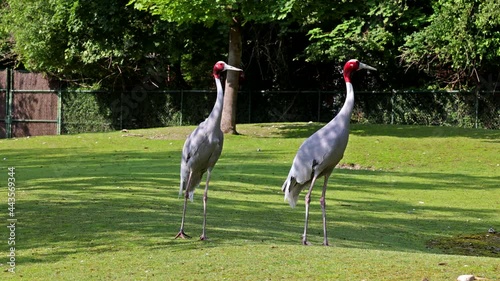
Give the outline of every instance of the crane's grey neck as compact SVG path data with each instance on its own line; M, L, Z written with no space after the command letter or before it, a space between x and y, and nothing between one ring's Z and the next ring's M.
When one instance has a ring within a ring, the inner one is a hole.
M350 82L346 82L346 97L345 102L343 106L337 116L336 119L340 118L344 123L348 125L350 122L350 120L354 104L354 93L352 84Z
M211 125L220 127L221 121L222 112L223 104L223 90L221 82L219 78L215 77L216 86L217 90L217 96L215 104L210 114L207 118L207 122Z

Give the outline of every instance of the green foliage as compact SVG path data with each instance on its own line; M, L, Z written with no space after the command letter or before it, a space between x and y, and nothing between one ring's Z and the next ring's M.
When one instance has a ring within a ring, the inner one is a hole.
M140 81L136 76L147 76L147 64L153 61L157 64L179 63L180 48L171 47L180 44L175 35L183 29L162 22L148 13L135 10L119 0L83 2L77 1L48 0L32 1L29 5L24 1L10 0L5 22L15 41L14 51L19 55L19 60L29 70L45 72L70 81L76 81L82 84L100 84L104 87L114 87L127 88L132 83ZM165 50L159 55L158 46Z
M11 43L9 31L6 24L1 20L5 18L5 16L7 9L7 5L4 0L0 0L0 65L2 65L7 58L11 55L10 53L11 47Z
M64 61L64 43L64 38L66 34L66 29L64 25L64 19L70 6L64 1L52 1L45 0L41 1L31 1L27 3L24 1L7 1L9 8L6 20L10 25L10 29L16 41L15 47L15 51L26 66L31 69L36 70L45 70L49 72L57 72L57 68L53 67Z
M311 40L316 41L307 48L307 53L310 60L324 60L322 59L332 60L337 57L341 61L348 60L349 54L356 51L356 45L351 43L357 42L357 34L361 33L362 22L358 19L354 19L350 20L347 20L343 23L337 26L330 32L326 34L320 27L312 29L308 32Z
M390 52L402 39L405 32L411 31L416 20L415 17L419 15L420 9L411 6L405 1L364 1L355 3L340 3L336 4L341 8L336 7L340 14L329 22L325 23L319 18L311 23L318 26L309 30L308 34L312 43L305 49L309 60L337 60L344 61L354 57L362 59L371 57L376 54L382 54L386 49Z
M401 48L402 52L402 58L407 66L411 66L428 72L439 79L440 85L458 88L466 88L477 85L479 76L496 70L500 65L497 58L500 54L500 2L493 0L480 1L474 0L442 0L434 2L434 12L429 19L429 25L417 32L408 36L405 43Z
M362 1L345 1L325 4L320 1L311 2L316 6L333 14L328 16L326 12L319 12L311 15L302 23L307 33L310 42L305 48L306 61L318 63L323 62L334 62L340 64L352 58L356 58L376 67L380 71L376 74L383 81L382 85L374 85L373 87L385 88L389 83L393 88L397 88L405 74L397 59L399 55L398 46L404 43L405 37L421 27L424 20L428 1L421 1L417 3L405 1L387 1L366 0ZM406 78L407 87L418 81Z
M79 92L63 91L63 134L67 134L138 128L158 127L178 125L196 125L205 119L213 108L216 96L214 90L204 91L179 91L168 93L149 91L140 88L132 92L109 92L95 91ZM478 128L496 129L500 128L500 120L498 116L498 106L494 104L495 96L489 93L479 93L477 101L474 92L460 92L456 93L423 91L398 93L382 92L361 92L355 95L355 106L351 119L353 123L374 124L390 124L444 126L455 126L472 129L477 124ZM317 121L328 122L337 114L344 102L345 97L344 93L321 92L272 92L240 91L237 119L239 124L248 123ZM478 110L476 120L476 101Z
M454 126L473 128L475 124L474 113L474 93L444 93L440 92L434 93L429 92L427 93L411 93L399 95L395 95L392 102L394 107L393 119L395 124L414 124L431 125Z
M213 1L209 0L175 1L165 0L130 0L129 5L133 5L136 9L148 11L155 15L160 15L162 19L180 24L187 23L202 23L209 27L216 22L223 25L230 25L235 17L244 22L265 22L279 18L284 18L291 9L295 1L287 1L283 0L277 1L250 1L228 0Z
M71 134L89 132L103 132L113 130L170 126L182 124L197 124L204 120L212 108L215 101L215 92L177 92L170 94L160 92L146 91L140 88L133 92L74 91L63 91L62 98L62 134ZM246 119L240 119L242 123Z
M102 93L65 92L62 101L62 114L63 112L62 121L62 134L72 134L84 132L102 132L117 129L113 127L112 113L109 108L103 107L103 103L99 103L98 95Z

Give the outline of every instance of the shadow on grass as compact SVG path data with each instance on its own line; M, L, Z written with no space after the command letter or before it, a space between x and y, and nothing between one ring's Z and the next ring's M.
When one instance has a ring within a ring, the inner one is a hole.
M72 254L109 252L141 248L174 251L219 246L223 244L241 245L247 243L300 244L304 212L302 196L297 208L292 209L284 202L280 188L290 165L268 161L271 157L252 164L241 165L241 155L237 153L224 153L224 160L214 168L209 194L207 235L211 240L204 242L196 241L201 231L202 214L201 189L196 190L195 202L188 204L185 231L196 238L185 241L172 239L179 229L183 200L178 197L180 151L168 151L161 153L139 151L100 153L78 148L64 149L31 149L27 151L11 151L9 157L18 157L17 184L18 249L26 254L19 257L19 263L55 262ZM332 177L327 195L330 237L331 243L339 246L403 251L426 252L425 242L448 229L463 229L464 222L452 218L456 216L489 218L495 215L487 208L469 208L465 206L426 206L423 211L414 203L391 197L390 193L396 190L435 190L456 188L445 181L447 177L460 182L463 189L475 188L475 182L481 181L484 189L498 189L498 179L439 173L406 173L379 171L336 170ZM311 213L310 240L319 244L322 235L320 210L317 202L320 186L315 189ZM396 183L375 180L379 176L392 177L413 177L416 181ZM478 221L467 223L468 231L477 232L485 226ZM349 192L358 196L349 199L336 197L337 192ZM449 216L437 217L432 213L445 213Z
M351 124L351 134L362 136L388 136L406 138L424 138L431 137L435 138L458 137L476 138L487 139L490 141L498 143L500 142L500 130L492 130L465 128L449 127L441 127L435 126L431 127L403 125L395 125ZM319 129L326 124L320 123L297 123L291 124L287 123L282 125L277 124L275 125L278 129L278 136L285 138L307 138ZM266 127L270 124L263 124L262 127Z

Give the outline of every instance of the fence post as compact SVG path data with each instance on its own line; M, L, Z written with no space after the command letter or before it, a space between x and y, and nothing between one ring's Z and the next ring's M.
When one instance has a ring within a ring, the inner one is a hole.
M479 87L476 87L475 96L475 127L477 130L478 126L478 107L479 91Z
M182 88L180 93L181 95L181 100L180 115L180 124L178 125L182 126L183 124L183 106L184 92Z
M248 92L248 123L251 123L251 108L252 110L251 104L251 100L252 92L250 89Z
M320 122L321 108L321 90L318 90L318 107L317 122Z
M120 93L120 130L121 130L125 129L123 127L123 88L122 91Z
M389 124L393 125L394 123L394 100L395 90L392 90L390 102L391 106L391 123Z
M58 97L57 108L57 135L61 135L62 119L62 92L60 86L57 92Z
M13 69L9 68L7 70L7 78L6 109L6 116L5 120L6 128L6 138L11 138L12 136L12 113L13 91Z

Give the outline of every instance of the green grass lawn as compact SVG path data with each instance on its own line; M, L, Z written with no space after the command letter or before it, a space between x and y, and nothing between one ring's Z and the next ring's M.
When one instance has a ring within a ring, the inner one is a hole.
M454 280L460 274L473 274L493 280L500 280L500 244L481 250L465 245L458 250L430 247L429 242L469 235L487 236L490 226L500 231L500 131L436 127L373 125L352 125L349 144L341 168L333 171L326 197L330 247L322 247L321 209L319 205L320 183L313 192L308 237L313 246L301 246L304 215L303 193L296 208L292 209L284 202L281 186L287 175L295 154L301 142L322 124L281 123L238 125L239 136L226 136L224 151L212 174L208 205L207 241L199 241L202 219L202 187L195 192L195 201L188 204L185 231L195 239L173 240L179 229L183 200L178 198L180 157L184 139L195 127L177 127L109 133L35 137L18 139L0 140L0 175L1 193L0 216L8 226L8 167L15 167L16 274L8 272L9 229L4 227L0 234L2 238L0 279L40 280L296 280L336 279L341 280Z

